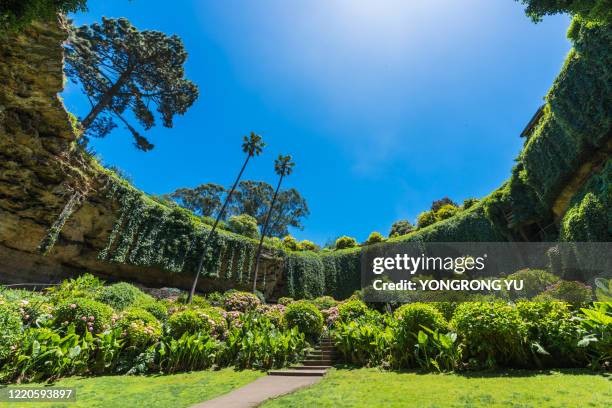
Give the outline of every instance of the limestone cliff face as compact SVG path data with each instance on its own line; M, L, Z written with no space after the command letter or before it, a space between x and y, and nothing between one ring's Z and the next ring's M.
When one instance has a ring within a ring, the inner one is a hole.
M36 23L20 34L0 39L0 283L50 283L85 272L91 272L109 280L129 280L153 287L168 286L186 288L190 286L192 273L170 273L162 269L101 261L98 254L106 246L120 209L118 204L103 194L105 175L94 162L75 147L77 136L72 127L71 120L58 95L63 90L63 43L68 36L63 21L59 21L47 24ZM79 198L75 211L63 226L55 244L46 256L39 255L38 247L67 204L75 195ZM281 281L282 263L277 259L266 259L263 270L267 277L265 290L269 296ZM203 278L200 284L201 289L223 289L238 286L223 279Z

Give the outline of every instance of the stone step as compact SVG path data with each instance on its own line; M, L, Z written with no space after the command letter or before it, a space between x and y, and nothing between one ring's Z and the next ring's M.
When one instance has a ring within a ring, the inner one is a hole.
M306 358L312 357L316 358L323 357L325 358L326 357L332 358L336 356L336 352L334 351L329 351L325 352L320 352L308 353L306 356Z
M269 371L267 375L280 376L324 376L327 370L325 369L300 370L289 369L283 370L277 370Z
M332 365L334 364L334 360L330 359L309 359L302 361L302 364L306 366L315 366L328 365Z
M293 366L289 367L290 369L295 370L326 370L332 367L331 365L320 365L316 366Z

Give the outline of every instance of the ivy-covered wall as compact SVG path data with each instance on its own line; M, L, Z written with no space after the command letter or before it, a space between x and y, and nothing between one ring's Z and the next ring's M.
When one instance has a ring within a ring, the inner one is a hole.
M574 45L547 95L543 116L518 158L510 179L503 187L492 195L485 205L492 220L499 224L499 213L508 208L512 210L515 225L525 224L563 215L568 207L555 208L562 190L580 173L581 168L596 168L609 157L612 132L612 26L586 22L577 16L572 22L567 35ZM554 206L557 213L551 212Z
M194 275L204 251L204 243L210 232L210 226L188 211L179 207L169 207L149 197L120 179L109 175L104 190L106 199L118 203L117 216L104 248L99 251L98 259L108 262L161 269L170 273L185 274L190 277ZM210 279L223 280L225 287L250 288L252 284L252 275L258 241L253 239L218 229L212 238L206 250L205 260L203 264L202 275ZM266 246L258 285L267 294L271 294L274 290L265 279L270 275L269 264L275 261L280 264L287 255L281 248ZM274 277L275 282L280 277Z

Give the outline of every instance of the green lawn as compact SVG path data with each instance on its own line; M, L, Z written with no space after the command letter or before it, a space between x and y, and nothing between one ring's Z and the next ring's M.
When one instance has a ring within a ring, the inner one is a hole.
M261 408L289 407L293 408L308 407L383 407L387 408L426 407L609 407L612 402L612 377L596 374L587 371L563 370L552 372L522 371L510 371L461 375L453 374L430 374L383 372L376 369L356 369L352 370L333 370L319 383L311 387L263 404Z
M16 408L17 406L38 407L61 407L72 408L85 407L90 408L101 407L111 407L115 408L124 407L169 408L188 407L196 403L208 400L242 386L265 374L257 371L235 371L230 368L217 371L204 371L184 374L157 376L114 376L83 378L69 378L58 381L53 385L61 387L75 387L77 401L72 403L14 403L0 402L0 407ZM41 385L27 384L28 387Z

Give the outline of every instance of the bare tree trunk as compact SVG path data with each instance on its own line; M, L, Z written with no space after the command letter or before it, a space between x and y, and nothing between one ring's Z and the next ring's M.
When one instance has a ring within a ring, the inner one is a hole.
M51 226L45 236L41 241L37 249L37 251L43 255L46 255L50 252L59 236L66 222L76 209L76 207L80 205L84 197L83 193L78 191L73 193L63 208L60 214Z
M196 272L188 298L187 304L191 304L197 285L199 276L201 272L206 255L206 251L221 218L226 209L237 186L246 167L251 156L247 152L247 157L235 181L224 202L222 207L218 213L214 223L206 238L202 252Z
M285 174L281 174L278 184L276 189L269 209L265 220L263 229L258 246L255 265L254 268L253 293L255 293L257 288L257 278L263 244L264 239L266 235L270 219L277 197L284 175Z
M127 71L122 74L114 85L109 89L92 109L81 123L83 129L87 130L91 125L100 113L111 103L114 96L119 90L123 85L131 73L131 71Z

